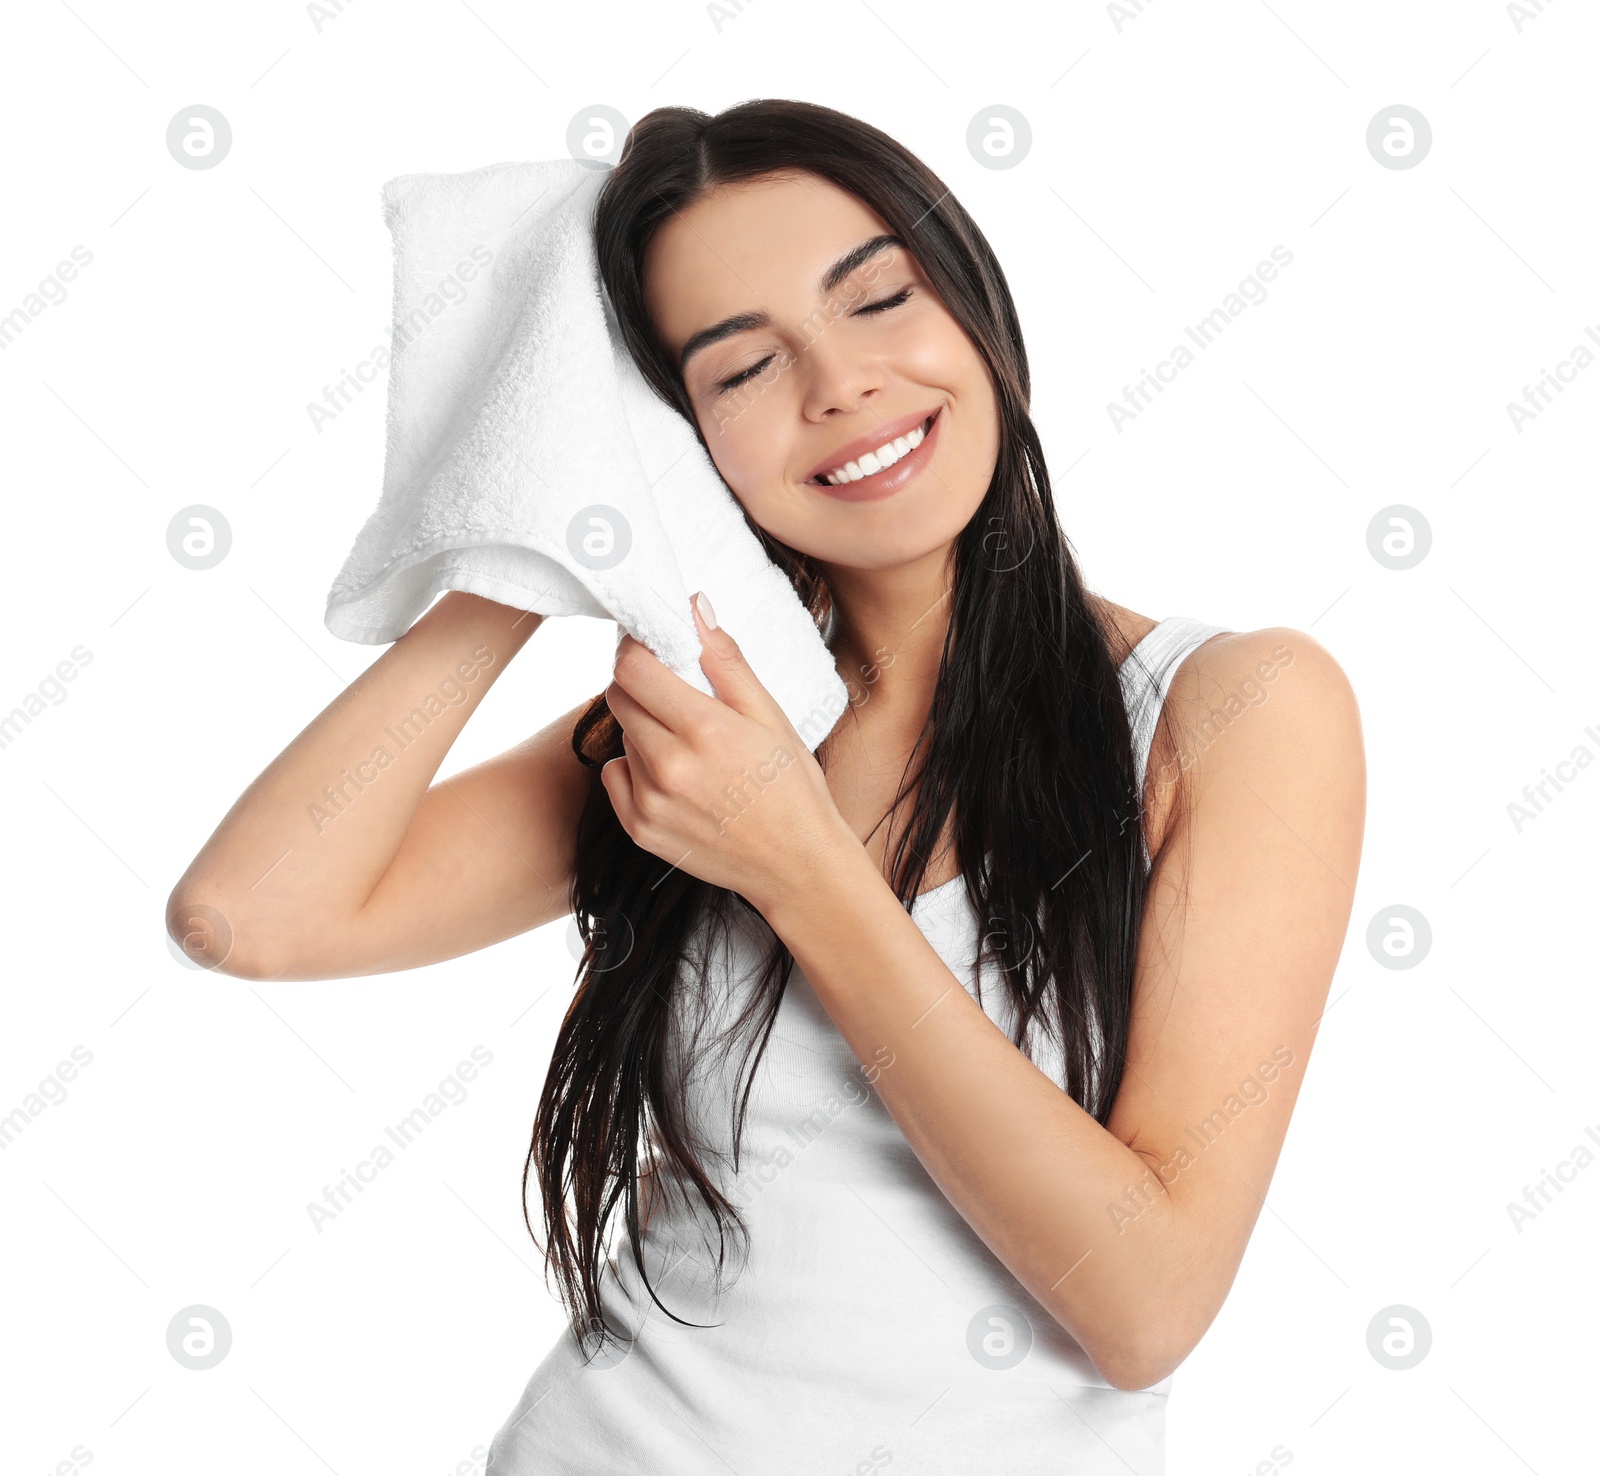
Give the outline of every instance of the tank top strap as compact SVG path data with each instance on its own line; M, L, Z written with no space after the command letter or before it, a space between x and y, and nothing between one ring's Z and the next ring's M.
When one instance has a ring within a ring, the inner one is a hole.
M1132 731L1137 789L1142 804L1147 766L1159 715L1180 665L1200 644L1227 629L1188 616L1174 616L1161 620L1133 648L1118 671ZM1141 822L1141 849L1147 869L1151 862Z

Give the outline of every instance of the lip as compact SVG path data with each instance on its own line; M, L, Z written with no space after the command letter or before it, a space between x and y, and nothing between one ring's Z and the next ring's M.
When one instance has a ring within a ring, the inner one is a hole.
M944 418L941 406L930 412L916 412L885 423L871 433L832 452L827 460L818 464L806 478L806 485L816 491L839 500L867 501L889 496L898 491L922 470L931 457ZM886 469L837 485L816 483L813 479L826 471L841 466L925 424L929 424L920 444Z

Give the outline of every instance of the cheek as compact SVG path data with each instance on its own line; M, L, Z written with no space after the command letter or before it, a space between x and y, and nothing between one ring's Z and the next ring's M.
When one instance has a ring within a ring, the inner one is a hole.
M762 405L750 403L724 412L700 413L698 419L718 472L753 516L758 514L765 489L783 478L785 470L780 442L776 435L762 430Z
M987 366L954 319L941 317L905 341L896 360L910 379L920 384L949 389L962 401L969 434L975 433L981 418L974 412L994 402Z
M751 380L696 408L697 421L722 478L743 498L786 481L791 465L797 407L793 357L785 355Z

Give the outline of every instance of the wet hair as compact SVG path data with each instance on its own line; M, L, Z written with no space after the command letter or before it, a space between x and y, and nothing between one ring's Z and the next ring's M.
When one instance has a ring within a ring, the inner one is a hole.
M680 373L645 309L643 269L647 248L662 223L720 185L803 170L860 198L904 242L991 372L1000 426L997 462L981 505L949 550L950 613L931 706L886 820L900 816L890 883L908 909L948 825L958 849L967 897L982 920L979 962L993 961L1015 1006L1013 1040L1030 1055L1041 1031L1060 1051L1063 1091L1105 1125L1124 1073L1137 945L1148 880L1141 851L1142 811L1130 726L1117 670L1129 642L1095 614L1056 512L1040 440L1030 416L1029 368L1014 301L998 261L977 226L943 182L905 147L869 124L828 108L792 100L749 100L715 115L684 107L657 108L634 124L598 199L593 230L604 287L633 360L652 388L702 436ZM600 694L577 721L571 746L592 773L576 836L570 898L585 950L539 1101L522 1182L526 1222L529 1170L537 1164L548 1274L553 1267L577 1339L613 1337L600 1298L618 1208L633 1261L655 1304L681 1323L651 1287L642 1256L641 1181L648 1174L650 1196L681 1195L716 1228L719 1278L729 1235L749 1231L707 1167L687 1084L683 1024L707 984L708 940L736 919L767 947L735 1023L747 1071L732 1127L735 1172L749 1094L794 963L788 950L745 899L672 867L632 841L599 780L599 766L624 753L621 728ZM824 632L832 611L828 579L813 560L746 521Z

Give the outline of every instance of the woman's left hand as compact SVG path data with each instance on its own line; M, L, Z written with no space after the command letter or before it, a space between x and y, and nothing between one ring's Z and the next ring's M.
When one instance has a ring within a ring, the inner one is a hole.
M604 694L623 730L626 756L606 762L600 775L621 824L637 845L710 884L736 891L764 913L783 892L793 889L847 846L861 845L836 808L822 770L783 712L755 675L728 631L707 624L695 598L690 601L703 645L701 666L718 697L709 697L678 677L644 645L626 634L618 644L613 681Z

